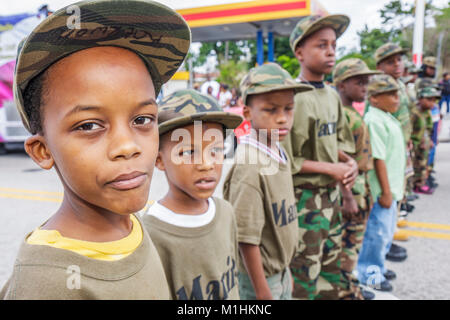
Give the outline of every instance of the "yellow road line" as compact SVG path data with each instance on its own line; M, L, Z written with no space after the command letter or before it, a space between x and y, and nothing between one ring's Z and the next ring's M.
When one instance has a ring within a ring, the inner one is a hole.
M418 237L427 238L437 239L450 240L450 234L433 232L420 231L414 230L402 230L402 233L404 233L410 236Z
M46 202L61 202L62 200L62 198L49 198L34 196L30 196L22 195L7 193L0 193L0 197L5 198L21 199L26 200L30 200Z
M20 189L12 188L8 188L0 187L0 191L11 193L16 193L35 194L50 195L63 196L63 193L61 192L50 192L46 191L30 190Z
M450 231L450 225L440 224L432 223L416 222L410 221L406 221L404 222L407 227L421 228L430 229L434 229L441 230Z

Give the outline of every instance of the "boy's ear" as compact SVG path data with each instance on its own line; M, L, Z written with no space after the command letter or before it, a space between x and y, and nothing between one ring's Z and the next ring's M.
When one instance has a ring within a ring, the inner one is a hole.
M36 134L26 139L25 144L25 150L30 157L42 168L48 170L52 168L54 164L54 160L50 151L43 136L39 134Z
M249 106L245 105L243 108L243 114L244 118L248 121L251 121L251 108Z
M158 152L158 154L156 160L155 165L159 170L164 171L165 171L165 167L163 161L162 162L161 152Z
M303 61L303 52L302 48L303 49L301 45L300 46L299 44L295 50L295 57L296 57L298 61Z
M369 102L372 106L377 107L378 101L377 97L376 96L373 96L369 97Z

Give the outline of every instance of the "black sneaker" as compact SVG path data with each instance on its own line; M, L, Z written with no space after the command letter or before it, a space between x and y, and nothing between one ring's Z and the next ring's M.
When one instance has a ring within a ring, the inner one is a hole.
M374 285L373 289L384 292L390 292L394 289L388 280L386 280L380 283L381 284Z
M365 301L366 300L373 300L375 298L375 294L373 292L366 290L362 288L361 289L361 293Z
M406 198L408 202L411 202L418 199L420 197L416 194L410 194L412 195L408 195Z
M401 262L407 259L407 254L406 249L403 248L399 246L392 244L390 251L387 253L385 258L390 261L397 262Z
M393 271L388 269L384 275L384 276L387 280L391 281L395 279L396 279L396 273Z

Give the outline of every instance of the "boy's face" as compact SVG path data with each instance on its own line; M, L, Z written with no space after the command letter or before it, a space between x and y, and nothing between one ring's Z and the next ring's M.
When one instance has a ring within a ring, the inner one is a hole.
M359 102L364 102L367 93L367 89L369 81L369 75L361 75L357 76L351 77L345 80L338 85L339 93L345 95L350 101Z
M157 168L165 172L171 192L184 195L196 200L202 200L207 199L213 195L215 189L221 178L222 168L224 157L224 146L223 127L220 123L206 122L202 124L194 124L177 129L165 134L161 138L161 146L156 163Z
M436 72L436 69L432 67L428 66L426 66L426 74L430 77L434 77Z
M267 140L268 144L272 141L272 137L276 138L276 133L278 130L278 141L283 141L291 129L293 124L294 106L294 90L282 90L273 92L251 95L249 102L250 106L245 106L243 112L244 117L251 122L252 128L259 132L257 134L263 134L263 129L267 130Z
M433 108L436 104L436 98L434 97L430 97L426 98L419 98L419 105L420 105L422 109L429 110Z
M400 103L399 94L398 96L398 91L392 91L390 92L383 93L375 95L374 95L370 97L370 104L386 112L393 113L397 111Z
M393 78L398 79L402 76L404 67L403 59L401 54L395 54L385 59L378 63L377 68L377 69L382 71L387 74L392 76Z
M120 214L129 214L142 209L146 204L159 142L157 119L157 108L153 83L147 68L137 55L125 49L113 47L96 47L77 52L55 63L48 71L47 94L44 99L43 110L43 136L37 134L26 141L26 149L29 154L42 168L49 169L54 165L65 188L65 197L71 198L76 204Z
M315 74L322 74L322 75L331 73L335 64L336 36L334 29L328 27L319 30L311 35L297 46L295 53L296 56L303 68L305 67Z

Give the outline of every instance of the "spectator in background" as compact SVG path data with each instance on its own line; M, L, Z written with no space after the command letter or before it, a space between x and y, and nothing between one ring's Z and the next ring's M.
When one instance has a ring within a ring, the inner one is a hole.
M232 94L229 90L229 86L226 84L221 84L220 87L219 97L218 98L219 104L222 109L228 107L232 98Z
M209 93L208 92L208 88L211 87L212 89L211 95L216 99L218 99L219 92L220 88L220 83L214 80L213 79L212 81L210 76L208 73L207 77L206 75L207 81L202 84L200 91L203 94L211 94Z
M440 81L439 86L442 91L441 93L442 97L439 103L439 109L441 109L441 113L444 114L444 111L442 111L442 105L445 101L446 105L446 113L450 113L450 74L447 72L443 74L443 78L441 82Z

